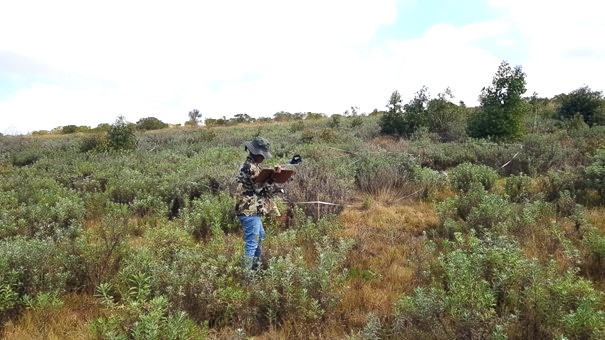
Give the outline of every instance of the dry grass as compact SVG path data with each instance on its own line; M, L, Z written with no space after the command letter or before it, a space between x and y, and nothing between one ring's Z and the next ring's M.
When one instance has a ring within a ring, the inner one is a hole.
M599 229L604 233L605 233L605 208L594 208L586 211L586 217L588 221L589 222L593 225Z
M93 338L88 324L91 320L99 316L100 310L98 305L93 297L84 295L74 295L64 296L64 304L61 308L54 310L28 310L23 313L19 319L7 322L1 339L46 339L51 340L74 339L91 339Z
M351 208L344 211L339 218L344 226L343 236L354 239L356 244L349 261L349 266L353 272L349 284L350 289L341 303L341 309L351 327L363 327L369 311L381 316L391 315L393 304L402 293L412 291L419 283L418 268L432 259L424 247L423 231L438 224L438 218L431 204L419 202L405 202L390 206L375 201L366 209Z

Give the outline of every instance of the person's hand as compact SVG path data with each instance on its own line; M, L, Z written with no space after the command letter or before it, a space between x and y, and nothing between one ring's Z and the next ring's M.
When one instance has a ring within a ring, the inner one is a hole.
M281 165L276 165L274 168L274 172L277 173L281 173L282 167L281 169Z

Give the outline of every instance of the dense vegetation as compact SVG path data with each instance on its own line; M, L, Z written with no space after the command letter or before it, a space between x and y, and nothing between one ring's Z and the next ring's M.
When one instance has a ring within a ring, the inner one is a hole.
M542 338L598 339L605 336L605 129L595 117L603 117L602 107L583 117L581 95L602 102L602 95L587 88L550 99L534 97L499 101L518 105L512 117L489 98L503 83L496 81L483 92L485 104L477 109L451 103L449 90L432 99L424 87L409 104L402 104L398 92L392 95L385 113L331 116L280 113L271 121L253 122L242 114L227 126L195 127L199 112L191 111L189 128L153 129L161 123L148 117L134 126L121 119L96 131L70 127L50 136L0 136L0 329L6 337L112 338L158 339L221 337L349 338L354 339L399 338L469 339ZM262 269L251 276L241 268L242 248L241 229L234 215L234 177L244 157L243 142L259 135L271 139L274 158L268 165L286 162L295 152L304 158L280 203L285 218L266 220L267 237ZM519 120L512 130L502 124L503 135L487 134L488 139L471 139L466 134L486 122L494 110L500 119ZM514 78L522 73L503 64L498 72ZM318 200L339 204L331 207L297 203Z

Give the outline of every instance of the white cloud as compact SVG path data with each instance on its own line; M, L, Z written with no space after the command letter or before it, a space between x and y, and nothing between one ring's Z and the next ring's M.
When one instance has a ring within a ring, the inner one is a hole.
M588 0L565 1L559 0L550 1L542 0L531 1L511 0L491 0L492 5L508 10L508 19L518 28L527 45L527 59L522 66L527 75L528 85L528 92L536 91L542 96L551 96L561 93L566 93L585 84L591 86L593 90L605 90L605 42L602 38L605 34L605 21L602 16L603 6L600 2Z
M485 41L512 48L519 48L518 40L510 32L519 31L527 48L528 60L521 63L528 76L529 86L545 96L565 92L585 83L597 89L603 86L603 43L585 32L605 33L596 6L585 0L579 0L571 7L562 2L490 1L506 13L500 19L469 24L458 27L437 23L417 39L374 41L376 31L396 20L396 0L319 1L247 0L211 1L125 1L109 0L103 2L22 0L0 4L0 32L11 32L0 36L0 87L3 75L22 84L15 93L0 94L0 131L13 130L24 132L70 124L95 126L100 123L113 122L119 114L131 121L150 116L172 123L183 123L193 107L212 117L242 113L267 117L280 110L340 113L353 105L367 112L384 108L391 92L397 90L407 99L423 85L428 85L433 95L449 86L459 100L474 104L482 87L489 84L502 58L481 47Z
M306 92L313 92L315 84L325 82L322 78L331 76L330 62L340 62L350 54L351 49L368 41L379 27L394 21L395 1L319 1L291 2L274 0L248 1L241 0L214 2L183 1L107 1L94 4L80 1L21 1L0 5L0 31L14 33L0 36L0 51L20 56L44 67L51 79L40 80L0 103L0 113L8 126L18 126L27 131L58 126L75 117L86 107L86 116L97 119L77 119L74 124L91 124L110 121L123 112L131 120L152 114L171 122L184 122L188 110L196 107L203 111L229 115L237 112L262 111L269 115L286 106L305 109L304 100ZM22 116L35 117L43 111L46 118L26 119ZM250 77L259 79L239 84Z

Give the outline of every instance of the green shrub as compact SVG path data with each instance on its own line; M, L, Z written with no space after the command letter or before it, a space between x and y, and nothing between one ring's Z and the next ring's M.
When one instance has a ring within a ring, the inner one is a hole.
M109 284L100 284L97 289L97 296L105 308L105 315L93 321L92 326L93 333L98 337L111 339L118 338L149 339L203 339L207 337L207 329L198 325L190 319L184 311L174 311L168 300L163 296L151 296L150 277L140 274L130 277L130 286L127 292L122 294L122 301L116 301L112 294L113 287Z
M127 205L123 205L110 203L107 207L107 211L100 224L95 228L87 229L75 240L72 255L74 259L72 272L77 273L78 282L84 289L91 290L101 283L106 282L118 272L123 258L127 252L127 241L131 231L129 220L130 212Z
M361 158L358 163L355 175L355 183L360 191L373 194L378 194L388 192L394 192L411 187L415 179L416 172L419 167L415 159L410 154L394 153L384 153L380 154L374 154Z
M584 248L586 252L585 256L586 262L585 267L590 276L593 277L600 278L605 277L605 236L597 229L591 226L585 233L584 239L582 240Z
M328 143L333 143L338 142L339 138L338 134L334 131L334 128L325 128L319 133L319 137L323 142Z
M307 324L312 324L321 320L325 313L339 302L343 292L341 288L347 276L347 271L343 268L348 252L352 246L351 242L342 241L334 243L326 238L316 244L317 254L314 266L307 265L299 248L295 248L294 252L283 257L274 258L269 261L262 277L252 283L251 290L252 294L251 299L256 302L255 308L269 319L265 322L280 324L286 320L294 320L303 321Z
M472 163L477 161L477 156L475 151L469 144L455 143L444 143L442 144L433 144L418 146L414 145L415 149L411 152L418 156L422 165L428 167L438 170L446 170L450 168L466 162Z
M422 167L418 167L415 171L415 182L420 188L421 192L422 193L418 196L424 199L432 199L435 193L442 189L448 185L447 181L447 177L443 174L429 168Z
M38 152L32 151L23 151L15 153L12 156L12 163L14 166L18 166L20 167L34 164L35 163L42 157Z
M21 298L26 295L34 297L42 293L56 292L60 293L66 291L69 281L73 279L73 274L70 270L70 260L67 253L51 240L28 239L21 237L0 240L0 288L3 292L4 306L6 308L21 302ZM18 294L18 300L14 294Z
M330 118L328 125L328 127L334 129L334 128L338 128L340 125L342 116L339 114L333 114Z
M168 206L162 201L161 197L149 195L145 197L138 197L134 199L131 203L131 207L133 212L136 216L142 217L147 216L152 216L158 218L168 215Z
M136 128L140 130L154 130L163 129L168 127L168 124L165 123L158 119L154 117L146 117L148 118L143 118L139 119L136 124Z
M558 171L550 171L546 173L546 176L539 178L539 182L540 192L543 193L547 201L555 201L560 197L560 193L566 191L572 194L576 194L581 186L582 180L580 173L579 172L569 169L568 170Z
M476 228L482 227L483 228L492 229L503 226L514 216L513 214L514 210L506 200L497 195L487 194L482 199L480 203L469 212L466 220L469 226Z
M50 237L55 238L70 237L80 229L84 215L84 206L82 201L76 193L63 187L53 179L33 169L16 177L6 177L2 185L5 189L4 193L0 193L0 201L3 205L4 213L0 213L0 219L3 223L0 227L0 237L5 237L19 235L26 235L32 237Z
M476 229L482 235L491 230L492 232L496 231L500 234L506 231L509 222L514 216L514 209L506 200L497 195L486 192L484 188L478 183L474 183L472 188L468 192L449 199L438 205L437 208L443 221L450 219L455 221L460 219L465 222L466 229Z
M292 133L303 131L305 127L304 122L305 121L300 120L298 121L296 121L290 124L289 131Z
M584 175L587 188L597 191L601 200L601 204L605 202L605 149L599 149L591 159L591 164L584 169Z
M19 288L19 273L14 269L9 269L6 261L0 259L0 270L3 272L0 276L0 322L4 322L5 318L10 316L11 312L13 312L20 303L20 298L18 290Z
M317 205L307 204L301 205L308 216L313 216L316 220L325 215L339 213L344 208L339 204L345 204L351 191L351 185L334 171L326 171L327 167L317 164L308 162L296 167L296 174L293 179L285 188L287 198L292 202L299 202L322 201L338 205L323 205L319 207Z
M183 222L185 229L198 238L202 238L206 237L212 233L219 233L239 230L239 223L236 219L234 210L235 202L234 198L226 194L222 193L217 195L204 194L200 197L185 204L185 207L181 210L180 217Z
M217 137L217 133L212 129L208 128L200 131L200 140L203 142L210 142L214 141Z
M119 117L117 121L113 124L111 126L107 134L108 147L114 150L130 150L136 148L137 140L134 132L134 128L124 120L124 117Z
M356 128L360 126L364 123L364 120L360 117L353 117L349 125L351 129L352 128Z
M539 174L544 173L550 170L560 170L567 164L572 164L577 163L578 155L574 150L562 145L558 137L554 134L546 135L537 135L533 134L522 137L522 144L523 148L516 161L519 165L522 171L533 176Z
M124 168L120 172L115 174L107 183L107 190L110 200L115 203L126 204L130 204L138 197L144 197L150 189L154 187L154 179L136 169Z
M521 203L529 201L532 195L532 181L531 177L520 174L522 175L515 176L513 175L506 178L506 185L505 189L506 193L512 202Z
M456 190L463 193L468 192L475 183L481 184L485 190L490 191L494 185L498 177L498 175L496 171L489 167L484 165L479 165L468 163L464 163L452 169L448 174L452 187Z
M81 140L79 148L80 152L99 151L103 151L106 147L107 141L104 137L99 135L93 134L94 135L89 135L85 137Z
M533 260L528 260L517 245L502 237L487 237L482 241L473 236L462 237L459 233L455 242L448 245L450 249L439 257L439 266L434 269L435 280L432 286L417 288L413 294L401 296L395 307L393 328L402 337L475 338L486 338L493 336L519 338L550 338L563 337L598 338L603 335L605 320L602 308L603 294L593 288L591 282L578 277L573 271L559 272L553 263L544 266Z

